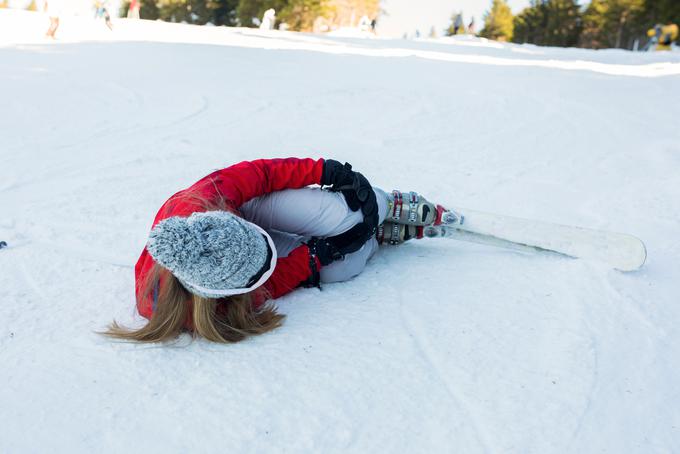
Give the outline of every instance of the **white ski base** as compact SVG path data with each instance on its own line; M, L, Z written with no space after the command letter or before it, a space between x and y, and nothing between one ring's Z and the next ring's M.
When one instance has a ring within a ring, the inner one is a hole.
M621 271L634 271L643 266L647 255L644 243L639 239L631 235L564 225L500 215L459 208L452 209L462 214L462 223L425 228L425 237L443 237L517 250L533 252L548 252L570 257L601 262Z

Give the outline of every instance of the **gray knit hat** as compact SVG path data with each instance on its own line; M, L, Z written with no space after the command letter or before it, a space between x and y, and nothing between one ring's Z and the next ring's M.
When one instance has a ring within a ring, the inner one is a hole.
M260 227L226 211L196 212L188 217L171 217L162 221L152 229L147 245L147 249L155 261L172 272L191 293L208 298L218 298L250 291L263 283L273 270L276 257L276 252L270 237ZM265 266L269 254L268 243L272 256L268 272L264 273L255 285L248 286L251 279L260 273Z

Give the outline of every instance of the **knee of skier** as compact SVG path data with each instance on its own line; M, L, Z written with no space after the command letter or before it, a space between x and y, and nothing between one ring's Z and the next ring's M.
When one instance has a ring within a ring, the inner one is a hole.
M328 229L329 232L328 237L348 230L357 224L364 221L364 217L361 210L356 211L352 211L349 207L344 197L339 193L332 193L342 205L345 209L344 218L332 229ZM382 224L386 218L389 207L389 197L386 192L379 188L373 187L373 190L376 196L376 200L378 207L378 225ZM333 219L332 215L321 217L320 222L327 223ZM332 209L328 211L334 211Z
M378 224L382 224L386 217L387 212L389 205L389 197L387 193L383 190L377 187L373 187L374 193L375 193L377 202L379 215L379 219Z

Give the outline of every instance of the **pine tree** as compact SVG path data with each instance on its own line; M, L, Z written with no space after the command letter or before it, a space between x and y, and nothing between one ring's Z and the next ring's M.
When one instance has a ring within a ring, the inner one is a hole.
M610 2L609 17L609 21L612 26L611 28L610 43L613 36L614 42L613 47L620 48L630 48L633 40L641 31L639 19L643 12L644 0L614 0Z
M543 35L546 24L546 15L544 3L537 2L532 2L532 5L522 10L513 20L514 29L513 36L513 41L519 43L524 43L541 44L543 40Z
M642 17L645 21L645 25L650 26L657 23L666 24L670 24L672 23L680 25L680 1L676 0L646 0L643 9L644 13Z
M362 16L366 16L370 19L376 19L380 12L380 0L327 0L329 18L333 27L355 27Z
M607 47L607 42L603 32L606 26L606 15L608 7L607 0L592 0L583 14L583 29L580 38L580 46L590 48L599 49Z
M129 9L129 6L131 2L130 0L124 0L120 2L119 12L119 16L122 17L126 17Z
M189 22L190 6L188 0L158 0L156 4L159 12L159 19L171 22Z
M155 4L158 12L158 18L162 20L174 22L184 22L202 25L211 22L215 22L213 11L210 7L211 2L204 0L157 0ZM144 18L144 4L139 14ZM145 3L151 3L150 0Z
M38 7L36 1L34 0L32 0L26 9L29 11L38 11Z
M514 34L513 41L520 43L530 43L538 45L558 46L565 47L574 46L578 44L582 26L580 8L576 0L533 0L530 6L526 8L514 18Z
M237 0L208 0L206 5L211 17L209 21L216 25L236 25L237 21L236 15L236 11L239 1Z
M645 15L644 0L593 0L584 13L583 22L583 34L581 38L581 44L586 47L603 48L632 48L634 40L642 35L646 29L644 17Z
M287 23L290 29L301 31L312 31L314 22L317 17L329 17L333 7L327 0L289 0L288 4L277 14L280 21Z
M544 32L543 44L551 46L569 47L577 45L581 29L581 20L579 6L576 0L549 0L545 3L546 21L546 26Z
M508 41L512 39L513 33L513 18L511 10L505 0L493 0L492 3L491 10L486 13L484 17L484 27L480 34L482 36L491 39L502 41Z

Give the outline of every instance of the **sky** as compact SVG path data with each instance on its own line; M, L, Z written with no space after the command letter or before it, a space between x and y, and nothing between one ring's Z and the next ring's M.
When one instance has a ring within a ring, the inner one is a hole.
M483 13L490 8L492 0L383 0L382 7L387 14L380 18L378 26L379 35L399 37L406 33L412 36L417 28L422 34L426 36L434 25L440 36L443 30L447 28L450 23L451 14L462 10L466 26L469 22L471 17L475 17L477 32L481 29ZM507 0L514 13L529 5L529 0Z

